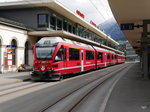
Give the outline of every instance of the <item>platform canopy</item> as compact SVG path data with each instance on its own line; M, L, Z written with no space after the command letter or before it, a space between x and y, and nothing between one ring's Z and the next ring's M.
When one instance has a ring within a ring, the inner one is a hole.
M63 37L68 39L77 41L81 42L95 46L104 48L105 49L113 51L118 54L123 55L124 53L120 51L107 46L101 44L90 40L85 38L83 38L79 36L73 34L65 31L29 31L28 34L30 36L36 37L40 36L49 37L57 37L58 36Z
M150 5L150 0L108 0L113 13L117 21L120 26L122 25L122 27L123 31L131 45L132 45L136 52L139 53L141 49L141 40L143 29L142 24L143 26L143 20L150 20L150 11L149 13Z

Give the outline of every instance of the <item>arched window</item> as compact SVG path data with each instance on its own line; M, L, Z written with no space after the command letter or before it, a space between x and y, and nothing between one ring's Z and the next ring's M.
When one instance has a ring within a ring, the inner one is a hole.
M25 48L24 59L25 62L23 62L27 65L29 65L29 43L28 40L25 44Z
M12 48L11 46L12 50L12 65L16 65L16 53L17 43L15 39L13 39L11 43Z

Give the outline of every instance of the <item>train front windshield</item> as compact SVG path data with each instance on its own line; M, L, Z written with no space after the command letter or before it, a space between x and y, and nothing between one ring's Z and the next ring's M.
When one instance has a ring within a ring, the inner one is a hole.
M40 46L36 47L36 55L38 60L51 60L56 46L55 47L53 46Z

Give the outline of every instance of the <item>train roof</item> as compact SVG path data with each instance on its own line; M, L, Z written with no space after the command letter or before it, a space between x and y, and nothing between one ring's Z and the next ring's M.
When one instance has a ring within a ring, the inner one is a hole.
M57 37L44 37L38 41L37 44L45 45L43 44L48 45L54 45L59 42L63 42L66 43L80 46L84 47L91 48L93 49L94 48L90 45L79 42L73 40L65 39L67 38Z
M75 45L84 47L88 48L95 49L108 52L112 53L116 53L114 52L113 51L98 47L94 46L79 42L72 40L67 39L62 37L44 37L38 41L37 44L38 45L51 45L51 46L55 45L59 42L61 42Z
M115 52L102 48L94 46L93 45L94 49L95 49L108 52L112 53L116 53Z

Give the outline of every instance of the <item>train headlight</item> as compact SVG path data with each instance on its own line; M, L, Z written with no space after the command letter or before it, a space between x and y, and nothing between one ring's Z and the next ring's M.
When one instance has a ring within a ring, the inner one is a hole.
M45 70L45 66L42 66L41 69L43 72Z

